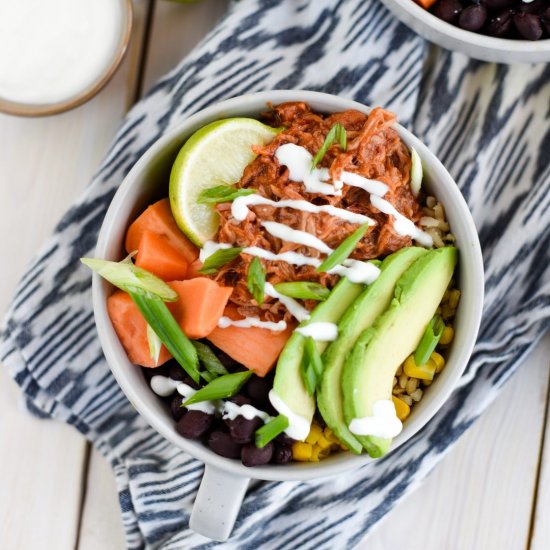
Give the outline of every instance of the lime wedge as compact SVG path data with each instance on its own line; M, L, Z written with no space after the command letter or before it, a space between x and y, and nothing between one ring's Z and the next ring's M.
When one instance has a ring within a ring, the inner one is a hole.
M194 244L201 247L204 242L215 237L219 224L219 216L211 204L199 204L197 199L202 191L208 188L221 185L232 185L240 179L245 168L256 156L250 148L254 145L264 145L270 142L280 130L265 125L256 120L247 118L231 118L211 123L198 130L187 141L179 152L171 171L169 193L172 212L179 227Z

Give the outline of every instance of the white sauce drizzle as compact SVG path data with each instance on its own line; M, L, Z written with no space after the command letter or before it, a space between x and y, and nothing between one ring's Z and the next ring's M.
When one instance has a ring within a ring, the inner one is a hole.
M351 282L359 284L371 284L379 276L380 272L379 268L369 262L348 259L344 261L343 265L337 266L330 270L329 273L347 277ZM292 265L302 266L306 265L314 267L321 265L322 261L317 258L312 258L296 252L290 251L277 254L255 246L253 247L244 247L243 253L259 257L266 260L273 261L283 261ZM200 260L204 262L206 258L218 250L232 247L224 243L218 243L211 241L206 241L201 250Z
M373 415L360 418L354 418L349 425L350 431L356 435L380 437L380 438L389 439L396 437L402 430L403 425L397 416L393 400L377 400L373 406Z
M397 211L393 205L384 199L375 195L371 195L371 204L383 213L394 216L395 219L393 225L394 230L399 234L405 236L409 236L425 247L431 247L433 244L433 239L429 234L421 230L410 220Z
M233 420L240 415L249 420L258 417L265 423L271 419L270 415L267 413L247 404L241 406L229 401L215 400L217 401L206 401L189 405L186 408L190 410L199 410L207 414L211 414L218 413L222 414L223 418ZM170 395L177 391L183 398L184 402L197 392L185 383L160 375L156 375L151 378L150 386L154 393L160 396L165 397Z
M151 378L150 385L151 388L157 395L165 397L170 395L176 391L183 397L183 401L185 401L194 395L196 391L188 385L180 381L177 381L161 375L156 375ZM220 402L214 401L204 401L186 406L190 410L198 410L208 414L212 414L218 410Z
M388 186L383 182L376 180L368 179L358 174L350 172L343 171L341 176L342 182L348 185L360 188L371 194L379 196L384 196L388 190Z
M301 322L305 320L309 319L310 315L308 310L302 306L294 299L283 295L277 292L274 287L270 283L266 282L264 288L265 294L271 297L278 299L287 309L291 315Z
M289 424L285 431L288 436L299 441L303 441L308 435L310 430L311 422L306 418L293 412L283 400L272 390L269 392L269 400L277 412L287 417Z
M369 262L365 262L356 260L349 259L344 261L343 265L336 266L329 271L328 273L347 277L350 282L360 284L370 284L376 280L380 274L380 269L375 265Z
M251 405L246 404L240 406L235 403L229 401L225 401L224 406L223 419L233 420L239 416L243 416L246 420L251 420L258 416L265 424L272 418L269 414L256 408Z
M294 229L284 224L272 221L262 222L262 226L273 236L285 241L310 247L329 255L333 250L321 240L310 233L303 231Z
M287 326L286 322L282 320L278 322L262 321L258 317L252 316L237 320L234 320L223 315L219 320L217 326L220 328L227 328L233 326L244 328L256 327L270 330L274 332L280 332L286 330Z
M315 341L324 342L328 342L336 340L338 337L338 327L335 323L327 322L313 322L301 327L296 328L295 331L307 337L308 336L312 337Z
M325 168L317 168L311 170L313 158L309 151L303 147L290 143L282 145L276 150L275 155L280 164L286 166L289 171L289 180L303 183L307 192L338 196L341 195L341 190L336 189L334 185L323 182L329 179L329 171Z
M352 223L362 224L367 223L371 225L376 225L375 221L367 216L330 205L317 205L305 200L284 199L277 201L272 200L257 194L253 194L236 198L232 203L231 208L233 218L237 221L244 221L249 213L249 206L255 206L266 205L278 208L288 208L313 213L325 213ZM380 182L375 182L384 185Z

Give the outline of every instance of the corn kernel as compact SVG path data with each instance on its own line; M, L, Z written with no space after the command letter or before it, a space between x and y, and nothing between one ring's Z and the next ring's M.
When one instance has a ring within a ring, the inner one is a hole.
M450 325L446 325L442 333L441 337L439 341L439 344L443 345L447 345L451 343L454 337L454 330Z
M448 305L450 309L454 311L457 307L459 302L461 293L458 289L455 289L449 292L449 296Z
M303 442L295 442L292 446L292 455L294 460L299 461L307 461L311 460L313 447L311 444Z
M436 370L436 363L430 363L430 359L425 365L417 365L412 354L405 360L404 367L404 371L407 376L421 379L426 380L432 380L435 374Z
M338 439L330 428L326 427L324 431L324 436L330 443L334 443L338 444L339 440Z
M322 436L318 439L317 444L322 450L327 449L331 447L332 446L332 442L325 438L324 435L320 435Z
M400 399L392 396L392 398L396 411L397 417L398 415L399 420L404 421L408 417L410 413L410 409L409 405Z
M312 424L310 431L308 435L305 440L308 443L313 445L314 444L318 441L319 437L323 434L323 431L320 426L316 425L317 424Z
M312 452L310 460L312 462L319 462L320 458L320 454L322 450L319 446L320 445L313 445L312 450Z
M440 354L436 352L432 352L431 356L430 357L429 362L433 362L436 366L435 371L437 373L441 372L445 366L446 363L444 357Z

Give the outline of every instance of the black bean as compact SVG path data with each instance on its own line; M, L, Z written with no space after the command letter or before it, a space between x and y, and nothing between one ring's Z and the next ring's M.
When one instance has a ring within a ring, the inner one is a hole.
M529 40L536 40L540 39L543 33L541 22L539 17L533 14L523 13L514 14L513 20L515 27L522 37Z
M292 461L292 451L289 446L285 445L276 444L273 454L273 462L277 464L286 464Z
M461 12L463 8L462 3L458 0L441 0L436 6L434 10L434 14L438 17L447 22L452 23L456 23Z
M491 18L487 26L487 33L493 36L498 37L504 37L510 34L512 27L512 18L513 14L510 10L506 10Z
M229 429L229 432L232 438L239 444L244 444L252 442L254 438L255 432L263 423L261 419L257 417L249 420L240 415L232 420L227 419L225 422Z
M271 389L273 385L272 380L260 377L253 375L247 383L245 390L252 400L258 404L264 404L269 402L268 396Z
M258 448L253 444L249 444L244 446L241 451L241 460L244 465L250 467L257 466L269 463L272 459L274 447L273 443L270 442L262 448Z
M182 401L183 403L183 398L180 394L176 394L175 396L171 398L170 408L171 408L172 417L177 421L181 419L186 411L185 409L181 407Z
M168 376L168 372L169 368L166 364L159 367L152 368L148 368L144 367L141 369L143 374L144 374L145 379L149 382L152 377L156 375Z
M518 11L524 13L537 14L541 14L547 4L547 0L536 0L526 3L521 1L518 6Z
M466 30L473 31L477 31L481 29L485 23L487 18L487 9L482 5L474 5L467 6L460 14L459 19L459 26Z
M283 433L279 434L275 439L276 442L280 444L285 445L290 447L295 441L295 440L291 438L283 432Z
M197 410L190 410L180 419L176 425L176 431L184 437L191 439L197 439L201 437L210 429L213 420L213 416Z
M230 434L220 431L213 431L210 435L208 441L208 446L218 455L228 458L239 458L241 453L241 446L231 438Z
M514 5L517 1L518 0L484 0L484 3L487 8L493 9L497 9L508 8Z
M190 378L186 373L185 371L179 364L172 362L169 369L169 377L174 380L179 381L183 381L186 377Z
M545 27L548 33L550 34L550 7L549 7L542 13L541 17L541 21L542 23Z

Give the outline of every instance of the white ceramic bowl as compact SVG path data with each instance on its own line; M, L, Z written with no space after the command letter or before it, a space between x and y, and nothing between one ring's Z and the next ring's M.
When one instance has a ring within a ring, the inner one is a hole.
M281 466L275 465L247 468L239 461L220 457L201 443L183 438L176 433L173 419L165 406L150 389L139 368L130 363L108 317L106 301L113 288L97 275L93 277L93 301L98 332L105 355L115 377L130 401L147 422L173 444L207 464L191 520L191 527L202 534L222 541L228 537L250 478L269 480L303 480L339 474L362 465L371 460L368 456L357 456L346 453L337 454L319 463L297 463ZM247 116L257 117L269 105L289 101L306 101L315 110L327 113L355 109L368 113L370 108L353 101L322 93L306 91L269 91L237 97L212 106L190 117L154 143L128 174L112 201L100 231L96 252L98 258L119 260L124 256L123 245L126 228L146 206L154 200L167 195L169 173L178 150L192 133L209 122L226 117ZM481 251L475 227L467 206L453 179L432 153L414 136L397 124L396 129L406 144L415 148L422 159L428 188L443 203L460 251L459 280L462 296L456 318L454 343L450 350L447 365L413 411L402 432L393 442L392 452L399 452L398 448L429 421L447 399L468 362L477 334L482 308L484 283Z
M444 48L463 53L471 57L485 61L508 64L520 62L527 63L546 62L550 61L550 39L544 39L536 41L507 39L488 36L461 29L442 20L420 6L413 0L381 0L392 13L406 25L428 40L435 43Z

